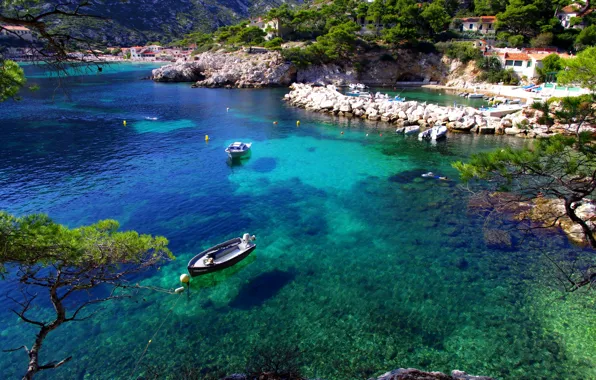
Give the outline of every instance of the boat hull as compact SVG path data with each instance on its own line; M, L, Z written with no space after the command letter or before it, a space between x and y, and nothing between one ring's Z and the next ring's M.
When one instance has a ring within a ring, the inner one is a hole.
M250 151L250 149L247 150L238 152L230 151L226 150L226 152L230 158L240 158L244 157L248 155Z
M225 269L234 265L246 258L248 255L256 249L256 245L254 245L242 253L238 255L232 259L225 262L208 267L188 267L189 274L193 277L203 275Z

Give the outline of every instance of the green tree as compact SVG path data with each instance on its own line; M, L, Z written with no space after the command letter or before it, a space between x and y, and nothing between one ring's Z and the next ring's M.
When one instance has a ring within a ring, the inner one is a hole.
M507 38L508 43L511 47L515 47L518 48L523 46L524 40L524 36L520 35L512 35Z
M531 4L526 5L523 0L511 0L505 11L497 14L497 28L501 30L505 30L517 35L521 35L527 37L534 35L537 29L537 19L536 15L540 12L535 5Z
M262 29L256 26L246 27L241 29L232 41L251 45L256 45L264 43L264 38L266 34Z
M530 41L532 47L536 47L541 48L548 47L552 45L554 37L553 33L549 32L545 32L547 33L541 33L534 38Z
M424 19L429 24L431 29L433 33L438 33L445 30L448 26L452 19L440 1L435 1L429 5L425 7L421 14Z
M555 76L564 68L563 61L558 54L553 53L545 57L542 61L542 66L536 68L539 75L539 81L544 82L548 79L547 76L555 72Z
M28 353L28 366L23 379L31 379L38 372L59 367L73 358L68 357L58 362L41 364L40 351L48 335L67 322L79 321L91 318L99 310L96 305L113 300L129 297L125 289L138 289L139 285L130 285L127 281L131 275L144 271L173 258L167 247L167 238L139 234L133 231L118 232L119 224L112 220L105 220L89 226L71 229L56 223L44 215L31 215L23 217L16 217L0 211L0 270L5 280L17 283L19 291L9 296L16 306L12 310L22 321L30 324L38 330L31 348L24 345L11 351L23 349ZM47 294L48 299L41 302L51 302L54 310L53 316L41 315L35 311L39 301L37 296ZM96 290L102 288L101 296ZM106 296L105 289L111 289Z
M59 75L63 75L74 59L69 55L69 51L102 50L105 46L98 34L89 27L85 29L89 33L75 36L67 26L72 22L80 20L90 23L90 19L101 20L103 19L90 11L95 2L91 0L76 0L54 4L46 4L39 0L3 0L0 4L0 31L3 25L21 25L26 27L36 34L38 41L34 42L29 41L18 35L12 35L20 44L27 47L37 54L37 59L44 62L53 68ZM18 91L25 83L22 71L13 64L0 55L0 102L10 98L15 98Z
M532 202L540 198L549 202L555 200L562 204L562 212L555 208L549 211L545 221L553 228L564 218L579 227L589 245L596 250L596 237L591 227L591 220L578 212L578 207L586 200L592 198L596 189L596 146L590 133L582 132L582 127L589 121L596 117L595 97L596 85L596 48L588 48L575 58L563 61L568 68L559 75L559 82L564 83L577 83L590 89L592 93L584 96L563 98L553 105L540 104L535 106L543 114L538 117L538 121L550 127L556 122L567 127L571 134L535 140L533 144L522 149L506 148L474 155L468 163L456 162L452 165L459 170L462 179L467 182L473 179L482 180L484 185L495 191L508 193L505 197L493 197L501 200L495 203L495 210L499 212L523 202ZM596 273L588 268L594 268L595 262L587 264L588 269L578 273L579 277L566 274L565 278L571 286L567 289L572 291L596 281ZM530 232L534 228L531 223L528 228Z
M596 93L596 47L590 47L579 53L575 58L565 59L564 62L565 70L560 73L558 77L558 82L562 84L578 84L582 87L589 89L592 93Z
M4 60L0 59L0 103L8 99L15 99L19 91L26 83L24 72L18 64L10 60Z
M476 67L484 71L500 71L502 68L501 62L498 57L494 56L485 56L480 59L476 61Z
M358 25L353 22L348 22L331 28L328 34L317 38L317 44L322 49L323 53L329 60L334 61L341 59L349 58L349 54L355 49L355 44L356 40L355 31L360 29Z
M508 199L517 202L528 201L541 196L560 200L564 206L564 212L555 216L555 223L564 216L580 226L589 244L596 249L596 237L591 230L589 221L581 218L577 213L577 204L596 191L596 178L595 169L596 151L587 144L587 137L582 135L578 138L558 135L547 139L537 139L531 147L523 149L515 149L508 147L491 152L475 154L468 163L457 162L452 165L460 172L462 180L467 181L476 178L489 182L493 189L507 192L514 197Z
M409 25L403 25L398 23L398 24L388 29L383 29L382 36L384 40L396 46L402 44L406 42L411 42L416 40L418 36L417 30Z
M596 25L592 25L583 29L575 39L575 46L577 50L581 50L589 46L596 45Z
M507 0L474 0L474 13L478 16L494 15L505 10L507 6Z

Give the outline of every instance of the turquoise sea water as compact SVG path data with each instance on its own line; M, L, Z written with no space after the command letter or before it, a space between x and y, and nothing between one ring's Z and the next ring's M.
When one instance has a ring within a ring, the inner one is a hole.
M192 89L186 84L158 84L144 80L149 68L124 65L100 75L79 76L55 92L53 83L31 68L42 89L18 103L0 103L2 138L0 149L0 208L16 214L43 212L72 227L107 218L119 219L124 229L167 236L178 259L133 281L174 289L190 258L204 248L246 232L257 235L257 250L241 264L217 274L193 279L190 299L161 293L144 293L128 301L110 303L94 320L65 325L51 333L41 354L44 362L73 355L73 360L57 370L40 374L39 378L74 379L128 378L152 334L163 324L135 375L154 369L174 378L181 367L195 366L207 377L241 371L256 351L300 347L303 374L328 379L363 379L401 366L444 371L455 369L507 379L595 379L594 346L596 314L589 298L581 293L565 296L551 286L552 270L530 249L507 251L486 248L482 236L482 219L467 210L468 194L453 181L426 180L419 176L427 170L457 178L449 163L477 152L524 141L491 136L454 135L435 147L358 120L336 119L288 107L280 100L286 89L254 90ZM14 284L0 281L0 348L32 344L35 331L12 314L6 292L15 291ZM0 354L1 378L17 378L26 369L26 354L20 352ZM252 157L238 164L229 164L223 149L232 141L253 141ZM566 247L566 240L558 235L544 235L555 246Z

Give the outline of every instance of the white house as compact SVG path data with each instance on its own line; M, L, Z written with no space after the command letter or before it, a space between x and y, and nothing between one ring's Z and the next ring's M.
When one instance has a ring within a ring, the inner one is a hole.
M130 58L133 59L140 59L143 48L144 47L139 46L135 46L130 48Z
M161 52L163 48L161 46L157 45L148 45L150 46L146 46L146 50L147 49L152 52L157 54Z
M276 37L283 37L283 33L287 33L291 30L282 26L279 19L275 18L270 20L264 20L261 16L255 19L251 19L247 27L255 26L267 33L264 40L270 40Z
M28 41L32 41L36 39L32 32L27 28L22 26L14 25L0 25L0 38L14 38L23 39Z
M558 11L556 15L560 22L563 27L567 29L570 28L580 28L583 26L581 24L571 25L571 20L576 17L581 18L591 12L589 1L586 1L586 4L574 3L564 7L559 11Z
M494 34L495 30L496 16L480 16L478 17L470 17L466 18L458 19L461 23L458 29L462 32L477 32L483 34Z
M499 58L504 69L511 69L520 77L524 76L528 79L530 79L538 77L538 73L537 68L541 68L543 59L551 54L556 54L563 58L569 58L569 55L557 53L549 50L512 50L506 50L504 49L496 53L485 53L485 55L494 55Z

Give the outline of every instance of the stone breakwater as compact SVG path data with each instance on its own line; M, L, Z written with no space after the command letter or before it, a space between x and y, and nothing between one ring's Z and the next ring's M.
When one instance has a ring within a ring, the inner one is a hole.
M445 125L452 131L470 132L469 131L485 134L493 134L504 129L499 118L488 117L483 115L481 111L471 107L460 108L421 103L414 101L398 102L387 99L373 99L343 95L331 86L323 87L313 87L309 85L295 83L291 87L292 91L283 98L292 105L314 111L348 117L357 117L375 121L384 121L394 124L398 127L414 125L419 125L423 128L430 127L434 125Z
M196 87L256 88L280 86L287 86L295 79L296 70L292 64L284 60L279 52L269 52L257 54L251 54L244 52L227 53L223 52L206 52L196 56L192 62L179 62L161 67L152 71L152 80L159 82L195 82Z
M472 107L453 107L422 103L414 101L398 102L387 99L371 99L364 97L346 96L337 91L334 86L316 87L306 84L295 83L290 87L291 91L283 97L291 105L314 111L347 117L356 117L376 121L384 121L399 127L418 125L422 128L427 128L436 125L444 125L452 132L467 132L483 134L504 134L527 138L545 138L558 134L564 134L575 133L578 126L574 124L556 124L549 127L540 124L542 113L529 107L521 108L514 112L500 117L495 117ZM581 126L580 131L596 132L596 127L586 124ZM556 111L556 105L552 108Z

